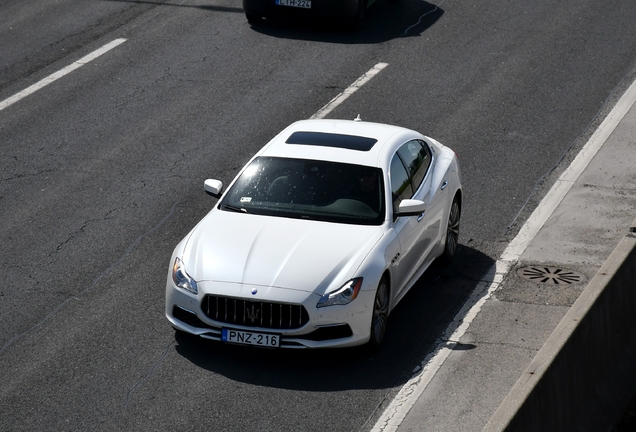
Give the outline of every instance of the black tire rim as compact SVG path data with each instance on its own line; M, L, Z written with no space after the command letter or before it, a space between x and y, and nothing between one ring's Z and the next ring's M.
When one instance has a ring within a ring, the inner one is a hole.
M446 246L446 251L449 256L453 256L456 251L458 243L459 232L460 218L460 209L457 200L454 200L451 207L450 211L447 231Z
M388 289L386 281L382 279L378 287L375 299L372 322L372 328L374 341L377 345L383 340L386 330L388 314L388 306L389 302L388 293Z

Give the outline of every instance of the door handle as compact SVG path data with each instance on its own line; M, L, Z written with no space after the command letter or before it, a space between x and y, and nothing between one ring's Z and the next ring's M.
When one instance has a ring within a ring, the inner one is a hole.
M441 190L443 190L447 187L449 182L448 181L444 181L441 186Z
M417 218L418 223L420 221L421 221L424 216L424 213L421 213Z

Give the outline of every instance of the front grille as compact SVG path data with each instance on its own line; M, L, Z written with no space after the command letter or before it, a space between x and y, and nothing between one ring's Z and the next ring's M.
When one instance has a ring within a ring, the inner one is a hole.
M302 305L266 302L251 301L240 299L210 295L206 295L202 302L202 310L208 318L224 323L252 327L275 329L299 329L309 321L308 313Z

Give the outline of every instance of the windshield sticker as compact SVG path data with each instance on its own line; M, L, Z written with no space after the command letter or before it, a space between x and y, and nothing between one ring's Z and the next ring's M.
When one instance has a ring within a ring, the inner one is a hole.
M240 200L241 203L250 203L252 199L252 197L241 197Z

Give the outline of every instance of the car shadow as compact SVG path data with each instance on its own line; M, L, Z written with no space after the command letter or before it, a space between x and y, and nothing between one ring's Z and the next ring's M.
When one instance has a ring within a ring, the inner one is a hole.
M258 386L305 391L340 391L354 389L373 389L390 388L404 384L411 377L411 373L433 349L459 310L466 301L481 278L494 264L494 260L474 249L460 246L454 261L449 267L435 262L391 313L385 342L379 350L371 352L364 347L324 350L273 350L227 345L178 332L176 336L176 351L195 365L233 380ZM476 345L453 344L453 350L472 350Z
M375 44L402 37L418 37L439 20L444 13L443 9L426 1L410 0L379 0L368 9L361 29L353 30L346 24L329 21L319 21L295 18L266 19L251 25L253 30L271 37L332 43L349 44ZM244 10L240 7L197 4L198 5L169 3L159 0L101 0L106 1L165 7L193 8L211 12L243 14ZM250 25L245 20L245 26Z
M267 19L251 25L253 30L271 37L332 43L347 44L375 44L402 37L418 37L439 20L444 13L443 9L426 1L406 0L389 1L385 0L379 0L369 8L361 28L357 30L351 29L347 24L304 19L291 21L287 19Z

